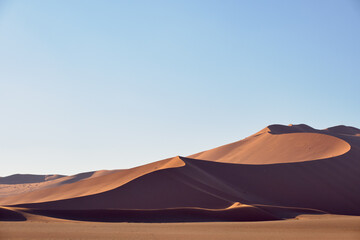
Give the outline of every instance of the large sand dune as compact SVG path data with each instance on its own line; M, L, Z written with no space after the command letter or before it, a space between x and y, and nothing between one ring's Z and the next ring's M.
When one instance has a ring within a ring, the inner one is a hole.
M88 221L174 222L179 221L252 221L275 220L295 217L302 214L327 214L360 215L360 130L352 127L339 126L321 130L317 130L305 125L293 125L289 126L271 125L246 139L186 157L176 157L125 170L119 170L99 173L77 180L64 182L65 177L48 181L48 186L24 193L14 192L0 199L0 205L7 207L5 213L11 210L24 216L28 213L58 218Z
M249 137L243 140L189 156L193 158L220 162L250 164L265 164L284 163L310 161L329 158L342 155L349 151L351 147L349 143L339 137L338 134L329 135L329 131L319 131L311 128L305 125L295 126L291 126L272 125Z

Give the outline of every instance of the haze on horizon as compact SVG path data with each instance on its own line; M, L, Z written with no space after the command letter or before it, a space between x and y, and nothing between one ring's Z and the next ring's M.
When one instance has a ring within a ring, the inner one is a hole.
M360 4L356 1L195 1L105 1L0 1L0 157L2 161L1 176L19 173L46 174L72 174L94 170L127 168L178 155L185 156L241 139L271 124L293 124L304 123L320 129L342 124L359 128L360 111L356 109L360 102L360 44Z

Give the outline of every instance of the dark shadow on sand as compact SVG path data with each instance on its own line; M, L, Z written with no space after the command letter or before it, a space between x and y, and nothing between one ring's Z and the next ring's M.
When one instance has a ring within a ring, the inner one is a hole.
M147 223L192 222L208 222L251 221L263 221L282 220L268 213L262 213L256 212L252 209L233 209L217 210L197 209L185 208L183 209L172 209L150 210L108 210L110 209L102 210L49 210L31 209L25 211L29 213L50 217L62 219L82 221L103 222L136 222Z
M20 213L10 210L4 208L0 208L0 221L26 221L27 219Z

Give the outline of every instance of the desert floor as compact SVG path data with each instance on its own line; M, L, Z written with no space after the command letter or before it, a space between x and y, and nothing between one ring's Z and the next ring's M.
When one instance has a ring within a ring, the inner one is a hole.
M312 216L300 217L292 220L261 222L222 222L200 223L105 223L87 222L65 221L46 218L35 219L21 222L0 222L0 239L148 239L204 239L208 240L215 239L249 239L253 240L260 239L317 239L342 239L360 239L360 216L344 216L324 215L322 216Z

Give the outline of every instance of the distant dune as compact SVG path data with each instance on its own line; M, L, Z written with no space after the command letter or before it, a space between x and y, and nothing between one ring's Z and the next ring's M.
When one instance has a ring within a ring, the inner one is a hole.
M60 178L65 177L65 175L43 175L23 174L15 174L5 177L0 177L0 184L15 184L34 183L39 183L47 181L54 180Z
M9 216L32 214L56 218L86 221L120 222L124 221L143 222L224 221L258 221L288 219L305 214L327 214L360 215L360 130L353 127L341 126L320 130L302 124L285 126L281 125L271 125L243 140L205 151L185 157L178 156L126 170L102 171L69 176L33 178L26 182L24 177L8 177L0 187L0 205L6 207L2 210ZM30 188L37 182L37 187ZM11 215L9 211L16 213Z
M0 198L6 196L17 195L23 193L31 192L36 191L43 189L57 187L59 186L77 182L86 179L97 177L111 173L120 170L100 170L100 171L80 173L72 176L56 175L35 175L19 174L13 175L6 177L0 178L1 181L0 186Z

